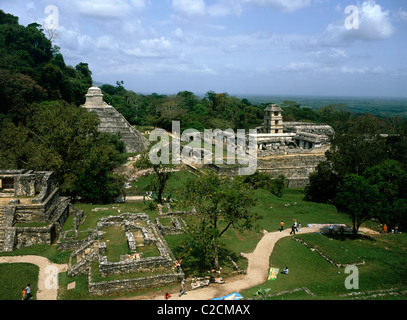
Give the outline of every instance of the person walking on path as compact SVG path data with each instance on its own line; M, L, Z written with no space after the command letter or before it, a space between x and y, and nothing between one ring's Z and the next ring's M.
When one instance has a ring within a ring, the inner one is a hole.
M283 219L280 224L280 232L284 230L284 224Z
M22 300L26 300L26 289L24 288L22 288Z
M185 277L181 282L181 290L179 296L180 298L183 294L184 295L188 294L186 293L185 282Z
M24 300L31 300L32 297L30 285L29 283L25 289L26 293L26 299Z
M298 223L298 227L297 231L300 232L301 232L301 223Z
M294 223L292 226L292 231L291 229L290 235L294 234L295 236L296 227Z

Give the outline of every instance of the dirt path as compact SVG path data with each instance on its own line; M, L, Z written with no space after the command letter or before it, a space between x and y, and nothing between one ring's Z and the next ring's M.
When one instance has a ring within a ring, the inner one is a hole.
M43 257L39 256L12 256L8 257L0 257L0 263L27 263L37 265L39 268L38 289L36 293L36 300L57 300L57 289L47 289L47 287L53 287L52 278L53 270L58 270L58 273L64 272L68 270L68 265L60 265L54 264L47 259ZM51 268L48 267L51 266Z
M290 236L291 229L287 229L281 232L265 232L263 237L258 244L253 253L242 253L242 256L248 259L248 265L247 274L228 279L226 283L221 285L210 285L206 287L188 291L186 296L179 297L178 293L172 294L171 300L209 300L215 298L222 297L236 292L240 292L262 284L267 280L269 269L269 259L275 245L282 238ZM316 232L320 230L317 228L302 228L301 234ZM161 296L149 297L147 299L152 300L164 300L164 292ZM137 299L142 300L147 298L145 297L138 297Z

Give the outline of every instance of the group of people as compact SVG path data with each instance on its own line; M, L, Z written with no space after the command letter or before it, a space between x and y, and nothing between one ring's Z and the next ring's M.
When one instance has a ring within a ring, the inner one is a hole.
M294 219L294 222L291 228L291 230L290 235L294 234L295 236L295 232L301 232L301 224L299 223ZM281 233L284 229L285 224L283 220L282 220L280 224L280 231Z
M27 286L28 287L23 288L22 291L22 300L31 300L32 296L30 285L29 283Z

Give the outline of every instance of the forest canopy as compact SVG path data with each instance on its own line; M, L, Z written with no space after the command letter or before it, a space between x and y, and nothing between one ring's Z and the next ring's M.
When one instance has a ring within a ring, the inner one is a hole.
M87 63L80 63L75 67L67 66L59 49L48 40L39 24L34 23L24 27L18 23L18 18L0 10L0 168L9 169L22 169L54 171L63 194L91 202L110 202L121 193L122 185L120 178L111 172L120 153L124 148L117 137L99 133L96 129L100 122L97 116L78 107L85 102L85 95L89 87L93 84L92 75Z

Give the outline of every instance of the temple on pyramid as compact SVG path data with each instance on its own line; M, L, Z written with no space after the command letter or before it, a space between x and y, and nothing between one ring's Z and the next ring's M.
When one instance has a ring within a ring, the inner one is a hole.
M101 123L98 129L102 132L114 134L120 134L122 140L126 146L126 153L140 153L146 150L149 145L149 141L126 120L123 115L118 112L115 108L107 104L103 99L103 95L101 90L98 86L93 86L88 91L85 104L81 106L91 112L96 112L100 119Z

